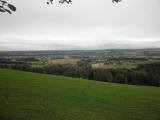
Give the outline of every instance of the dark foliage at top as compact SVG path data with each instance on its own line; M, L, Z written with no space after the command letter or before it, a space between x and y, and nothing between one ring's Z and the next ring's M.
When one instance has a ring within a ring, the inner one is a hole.
M16 7L13 5L8 3L8 2L1 0L0 1L0 12L9 12L7 13L11 14L13 14L11 13L16 11Z
M61 4L65 3L69 4L73 2L70 0L60 0L59 3L63 3ZM53 0L48 0L47 3L48 4L52 4L53 2Z
M0 12L8 12L6 13L13 14L11 13L16 11L16 7L14 5L10 4L6 1L2 0L0 0ZM59 3L64 4L65 3L69 4L72 3L72 0L60 0ZM53 4L53 0L47 0L47 4ZM115 1L117 3L121 1L122 0L112 0L113 4Z
M121 2L121 0L112 0L113 4L115 2L119 3L117 2Z
M72 3L72 0L60 0L59 3L63 3L61 4L65 3L69 4ZM117 2L121 2L121 0L112 0L113 4L115 2L119 3ZM53 1L54 0L48 0L47 3L47 4L51 3L52 5Z

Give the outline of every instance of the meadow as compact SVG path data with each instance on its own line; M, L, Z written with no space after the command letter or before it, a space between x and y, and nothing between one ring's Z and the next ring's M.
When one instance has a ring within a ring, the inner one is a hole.
M66 58L62 59L54 59L48 60L48 64L61 64L59 65L68 64L77 64L78 61L80 61L80 59L69 58Z
M160 88L156 87L152 87L131 85L127 85L111 83L101 82L68 77L51 75L42 74L27 72L18 71L14 70L0 69L0 120L160 120Z

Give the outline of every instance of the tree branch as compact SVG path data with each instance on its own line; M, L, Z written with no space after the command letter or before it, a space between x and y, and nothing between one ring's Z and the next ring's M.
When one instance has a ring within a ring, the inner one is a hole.
M11 14L13 14L11 13L16 11L16 7L14 5L10 4L4 0L0 0L0 12L9 12L7 13ZM72 3L72 0L59 0L59 3L64 4L65 3L69 4ZM53 2L53 0L47 0L47 4L52 4ZM112 0L113 4L115 1L117 3L122 1L120 0Z
M9 12L7 13L11 14L13 14L11 13L16 11L16 7L14 5L10 4L3 0L0 0L0 12Z

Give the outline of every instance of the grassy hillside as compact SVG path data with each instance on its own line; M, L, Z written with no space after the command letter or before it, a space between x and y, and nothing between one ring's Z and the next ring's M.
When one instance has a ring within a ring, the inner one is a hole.
M0 69L0 120L160 120L160 88L152 87L136 86L116 84L112 84L100 82L85 80L81 80L73 78L59 76L55 76L40 74L10 70Z

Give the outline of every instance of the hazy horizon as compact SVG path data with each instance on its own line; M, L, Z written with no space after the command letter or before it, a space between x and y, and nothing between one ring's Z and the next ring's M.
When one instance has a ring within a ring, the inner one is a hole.
M1 25L0 34L0 51L13 51L52 50L93 50L116 49L139 49L156 48L160 48L160 6L160 0L133 0L124 0L117 4L113 4L111 0L72 0L73 3L69 5L67 4L59 4L58 0L54 0L52 5L47 5L46 2L48 0L38 0L30 1L12 0L7 2L14 4L17 8L17 11L11 15L4 13L0 13L0 27Z

